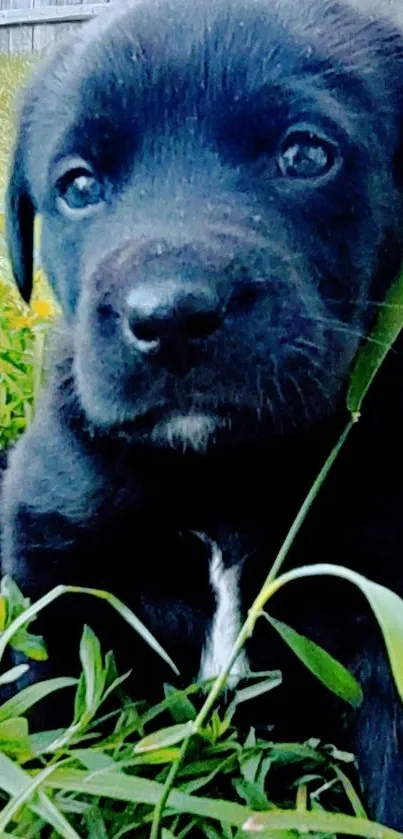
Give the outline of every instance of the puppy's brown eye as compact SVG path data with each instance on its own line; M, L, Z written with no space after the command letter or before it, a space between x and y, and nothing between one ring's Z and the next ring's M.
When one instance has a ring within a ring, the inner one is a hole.
M102 185L90 169L82 167L70 168L59 177L56 182L58 209L71 216L82 217L93 211L96 207L102 203L104 198Z
M313 179L323 176L331 170L336 160L336 150L334 145L328 140L309 131L299 130L301 131L293 131L283 140L278 158L278 167L283 176L296 179Z

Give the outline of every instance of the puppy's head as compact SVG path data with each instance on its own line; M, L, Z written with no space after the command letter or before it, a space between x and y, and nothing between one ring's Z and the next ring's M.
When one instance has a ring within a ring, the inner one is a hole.
M403 101L403 51L399 36L385 24L367 22L347 7L322 0L290 0L270 4L263 0L169 0L130 7L83 27L79 35L44 65L26 92L8 195L8 237L16 280L25 299L29 299L32 279L32 228L35 212L42 215L42 260L63 308L73 348L73 371L81 406L92 424L107 431L117 426L153 446L222 445L312 423L332 412L344 388L352 358L399 266L403 248L401 160Z

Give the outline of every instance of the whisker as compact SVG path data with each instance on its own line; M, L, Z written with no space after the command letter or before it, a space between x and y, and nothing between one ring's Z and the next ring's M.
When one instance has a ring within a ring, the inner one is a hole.
M320 373L328 375L324 368L322 363L318 360L313 358L305 352L303 348L296 346L296 342L288 345L290 350L303 357L307 361L309 365L315 367ZM317 349L314 344L309 342L309 345L314 348Z
M306 420L309 421L309 414L306 402L304 395L295 378L295 377L288 373L286 377L291 383L294 387L299 397Z
M302 337L298 337L294 343L292 344L293 348L296 344L297 346L301 345L308 348L318 350L317 344Z
M348 299L341 297L339 298L326 296L322 298L323 302L326 304L341 306L347 306L356 307L360 309L370 308L383 309L403 309L403 304L395 303L390 303L386 301L379 301L368 299L364 300ZM313 295L304 295L303 301L312 301L317 302L317 298Z
M311 372L307 375L309 379L316 384L317 388L324 398L326 403L333 407L332 402L331 396L327 391L323 382L315 376Z
M283 405L287 405L286 400L282 391L280 384L278 372L278 367L276 359L272 358L273 364L273 382L277 391L280 400Z
M385 349L389 347L388 343L375 338L369 335L365 335L362 331L354 328L346 324L341 323L340 321L336 321L330 318L324 318L320 316L310 317L304 315L304 319L314 323L319 323L328 327L330 331L336 332L347 335L351 337L355 337L367 343L370 343Z
M368 299L366 300L359 301L352 299L348 300L341 298L331 298L327 297L324 302L333 304L342 305L355 306L362 309L368 308L385 309L403 309L403 304L393 303L389 303L386 301L377 301Z

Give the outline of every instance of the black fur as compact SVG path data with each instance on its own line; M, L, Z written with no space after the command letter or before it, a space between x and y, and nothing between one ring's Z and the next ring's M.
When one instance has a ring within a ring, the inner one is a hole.
M16 279L26 300L32 289L32 218L42 214L42 260L64 311L50 382L31 427L11 454L3 492L3 566L33 599L60 581L113 590L142 618L180 667L182 682L195 677L215 605L206 548L192 531L201 531L219 543L226 564L240 564L243 613L259 588L303 498L346 421L345 396L350 364L400 266L403 250L402 161L403 93L403 40L387 23L365 20L347 6L326 1L175 0L124 9L87 26L42 66L25 95L8 197L8 237ZM300 667L266 624L259 626L247 649L253 669L283 668L285 686L260 711L260 722L286 722L285 736L319 735L355 750L371 815L403 831L403 716L375 621L352 586L325 579L294 584L271 602L269 610L320 643L350 667L362 682L366 701L358 712L347 712ZM388 361L365 406L364 414L318 498L290 556L289 564L323 561L346 564L403 594L402 365L399 345ZM136 696L172 676L154 653L103 606L79 596L59 601L38 620L48 642L52 672L76 671L80 627L85 620L118 655L121 668L133 667ZM85 187L102 200L79 214L64 201L78 202ZM293 177L289 168L301 152L308 176ZM79 180L71 187L73 167Z

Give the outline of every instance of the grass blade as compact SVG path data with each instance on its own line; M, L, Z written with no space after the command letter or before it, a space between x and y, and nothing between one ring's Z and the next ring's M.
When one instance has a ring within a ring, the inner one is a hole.
M59 597L66 594L84 594L94 596L104 600L110 604L121 616L172 669L179 675L178 669L172 660L152 634L130 609L116 597L106 591L82 587L63 585L59 585L30 606L21 614L5 629L0 638L0 661L8 644L19 629L29 622L41 611Z
M281 810L273 809L268 812L254 813L244 806L223 800L192 796L174 789L169 795L167 806L178 812L208 818L240 828L247 833L264 835L271 831L288 830L302 832L345 834L367 837L371 839L403 839L403 834L373 822L351 816L320 811L316 812L300 813L293 810ZM116 772L90 777L84 772L62 768L57 770L46 780L46 786L55 789L109 797L119 800L155 805L159 801L163 788L162 784L142 778L132 777Z
M120 801L153 805L158 804L164 788L163 784L144 778L126 775L121 772L112 771L90 776L86 772L72 769L59 768L47 780L46 787L65 791L76 792L110 798ZM250 814L249 809L239 804L217 799L199 798L174 789L169 795L168 806L176 811L214 819L241 827Z
M174 725L164 729L158 730L140 740L134 747L134 754L142 753L160 749L180 743L193 732L193 721L188 722Z
M13 667L8 670L4 673L0 675L0 686L12 683L16 681L22 677L29 669L29 664L21 664Z
M301 567L285 573L270 583L266 583L256 600L250 614L249 620L252 625L258 616L263 610L265 604L277 590L292 581L312 576L330 575L344 579L358 587L366 597L373 611L383 635L392 671L399 694L403 702L403 657L401 653L403 645L403 601L397 594L383 586L369 580L362 575L343 566L322 563L314 565Z
M285 642L310 671L329 689L354 707L359 707L363 698L362 690L357 681L347 669L322 648L287 625L273 618L265 612L264 616Z
M0 831L4 830L20 808L31 800L37 790L50 774L54 771L54 767L51 765L44 769L22 789L20 790L18 794L12 797L5 806L0 813Z
M257 834L263 839L278 830L295 830L302 834L306 833L323 834L337 834L367 837L367 839L402 839L403 834L379 824L358 817L321 811L307 811L303 812L280 810L272 810L266 813L255 813L243 824L242 829L251 836Z
M27 788L32 788L32 777L11 760L7 756L0 752L0 788L7 792L14 799L19 796L24 798ZM54 828L63 839L80 839L79 835L74 830L65 817L48 797L44 791L40 789L39 796L39 802L31 803L24 800L27 805L44 820ZM51 770L58 771L57 766L53 766ZM43 781L43 774L41 778L41 784ZM46 779L49 780L49 774Z
M66 677L53 678L46 681L38 682L23 689L15 696L4 702L0 707L0 722L11 717L17 717L23 715L25 712L39 701L52 693L66 687L71 687L77 685L77 679Z
M375 328L370 336L371 340L365 342L358 355L352 371L347 397L347 407L353 416L359 415L363 400L374 378L385 358L389 350L397 338L403 326L403 271L389 291L384 304L380 312Z

